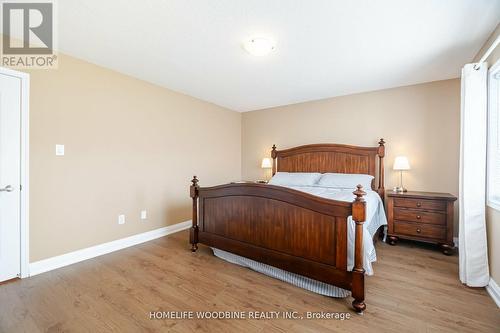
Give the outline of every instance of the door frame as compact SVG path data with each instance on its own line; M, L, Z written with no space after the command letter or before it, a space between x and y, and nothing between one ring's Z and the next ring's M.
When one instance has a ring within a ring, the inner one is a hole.
M0 66L0 74L6 75L19 78L21 82L21 137L20 160L20 182L21 186L20 193L20 265L20 278L29 277L29 98L30 74L14 70Z

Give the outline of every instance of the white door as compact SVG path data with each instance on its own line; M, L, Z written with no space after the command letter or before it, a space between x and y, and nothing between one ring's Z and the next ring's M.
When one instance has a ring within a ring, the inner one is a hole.
M21 248L20 241L20 179L21 119L21 78L4 74L0 74L0 282L17 277L20 273L20 252Z

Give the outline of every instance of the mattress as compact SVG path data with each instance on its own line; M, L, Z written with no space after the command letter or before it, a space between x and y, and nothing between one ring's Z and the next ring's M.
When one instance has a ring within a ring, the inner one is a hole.
M282 270L220 249L212 248L214 255L229 262L243 266L272 277L322 295L334 297L346 297L350 295L350 291L319 281L297 274ZM366 220L363 226L363 241L364 259L363 266L367 275L373 275L373 270L372 263L377 260L376 253L373 241L373 237L377 230L382 226L387 225L387 221L382 201L377 192L369 190L364 198L366 202ZM350 202L354 200L353 190L330 188L315 186L307 186L301 187L293 186L289 186L290 188L328 199ZM347 269L352 271L354 264L354 254L355 224L351 216L348 219L348 228Z

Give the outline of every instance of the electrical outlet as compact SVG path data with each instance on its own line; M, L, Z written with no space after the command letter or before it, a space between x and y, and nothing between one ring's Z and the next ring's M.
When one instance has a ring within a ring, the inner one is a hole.
M61 144L56 144L55 148L55 152L56 156L64 156L65 154L65 146Z
M118 224L125 224L125 215L119 215L118 218Z
M146 210L142 210L140 216L141 220L146 220L147 218L147 212Z

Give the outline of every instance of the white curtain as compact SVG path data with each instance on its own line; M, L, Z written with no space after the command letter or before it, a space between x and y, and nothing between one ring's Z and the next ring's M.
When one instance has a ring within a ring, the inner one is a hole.
M485 215L486 177L487 114L487 64L483 63L480 65L468 64L462 69L461 112L460 168L459 191L459 262L460 280L465 284L472 287L485 287L489 281L489 275Z

